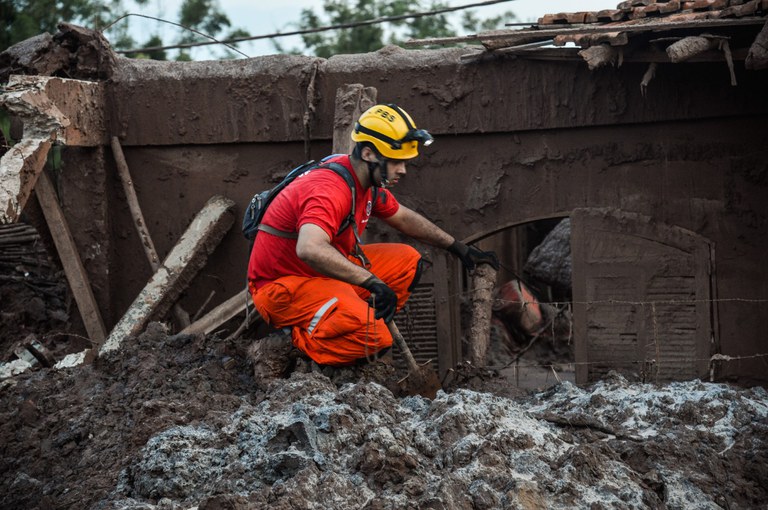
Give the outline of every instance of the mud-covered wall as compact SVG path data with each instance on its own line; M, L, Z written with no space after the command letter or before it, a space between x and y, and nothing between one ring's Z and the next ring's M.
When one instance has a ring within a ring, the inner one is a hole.
M691 230L715 242L717 298L768 300L768 284L762 259L768 247L768 133L767 72L737 71L738 87L731 87L726 63L660 65L644 96L639 85L648 64L627 62L621 67L589 71L581 60L539 61L506 58L463 63L459 59L467 50L411 51L388 48L374 54L334 57L328 60L291 56L276 56L229 62L160 63L122 59L108 85L110 134L120 137L150 231L161 256L168 252L195 213L212 194L225 194L243 208L254 191L268 186L307 156L318 159L330 150L336 89L349 82L377 88L379 101L396 102L411 112L418 125L436 134L436 143L426 149L394 192L401 201L425 214L458 238L476 239L508 226L545 217L565 216L575 207L617 207ZM105 188L107 203L80 198L83 186L74 184L65 205L71 218L85 214L109 231L108 241L88 267L104 297L105 322L113 325L151 274L132 226L109 150L105 149L103 174L84 162L78 177ZM236 229L229 233L184 297L183 304L192 313L215 290L214 305L245 286L246 244ZM768 311L764 302L722 300L717 306L722 353L736 356L762 352L760 317ZM763 362L756 358L731 365L727 372L765 381ZM374 236L386 235L386 228L373 227ZM107 275L94 270L104 264L110 268ZM88 236L84 221L78 239ZM83 175L91 167L98 176Z

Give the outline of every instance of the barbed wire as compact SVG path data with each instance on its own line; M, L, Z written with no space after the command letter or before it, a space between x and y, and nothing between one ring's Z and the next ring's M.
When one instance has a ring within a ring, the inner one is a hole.
M308 34L334 30L354 28L371 25L437 15L449 12L513 1L516 0L487 0L482 2L415 13L383 17L355 22L337 24L320 27L253 36L237 37L219 41L209 35L204 34L194 29L166 20L136 13L128 13L118 18L104 28L102 32L106 30L123 19L133 16L143 17L171 24L187 29L212 40L189 43L148 47L128 50L115 50L119 54L137 53L170 49L182 49L219 44L223 44L249 58L249 57L229 44L265 39L273 39L283 37Z
M637 365L652 364L657 361L653 359L639 360L623 360L597 361L585 361L581 362L573 361L558 361L543 363L536 363L519 360L503 365L486 365L481 368L500 370L517 366L527 368L546 368L569 365L578 366L618 364L633 364ZM768 358L768 353L763 353L750 355L738 356L723 355L718 353L708 358L676 358L681 361L690 362L698 362L705 361L709 362L728 361L738 361L747 359Z
M512 353L513 358L506 365L487 365L482 368L499 371L511 368L538 368L555 370L555 366L617 366L636 365L641 367L641 381L648 382L653 378L657 383L662 375L662 365L667 363L661 351L663 343L661 337L665 334L660 331L657 305L683 305L729 303L767 304L768 299L732 297L726 298L657 299L645 300L607 299L580 301L549 301L518 299L505 299L494 295L493 304L520 304L524 309L530 305L546 304L556 308L558 316L575 305L609 305L650 307L651 323L649 329L651 337L644 347L654 356L643 359L622 359L587 361L567 361L532 363L522 360L522 357L531 345L544 331L551 330L552 339L556 336L553 317L533 335L531 342L527 347ZM675 356L674 364L706 362L709 368L710 381L714 381L716 364L727 362L737 362L743 360L768 358L768 353L761 353L738 356L716 353L707 358ZM476 292L496 288L492 286L478 286L452 295L462 297L466 296L470 298ZM572 337L572 329L568 334L569 342Z
M607 304L608 305L625 305L653 306L661 304L688 304L736 302L741 303L757 303L759 304L768 303L768 299L752 298L724 298L702 299L676 299L638 300L606 299L598 300L578 301L572 300L568 301L518 300L514 300L495 297L494 300L501 303L519 303L524 306L540 304L546 304L554 306ZM477 287L477 288L448 295L451 297L460 297L465 296L470 297L476 292L483 290L487 290L492 287Z

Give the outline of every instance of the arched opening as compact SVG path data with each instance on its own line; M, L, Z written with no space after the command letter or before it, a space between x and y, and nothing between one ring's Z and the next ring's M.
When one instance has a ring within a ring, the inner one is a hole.
M500 265L493 291L493 300L486 368L494 371L511 385L523 389L535 389L547 387L564 380L575 381L572 309L570 234L570 220L566 215L538 219L504 227L469 241L480 249L495 251L499 257ZM471 275L464 273L462 277L460 306L462 349L462 359L468 359L469 342L473 341L468 331L471 315L472 286L476 285Z

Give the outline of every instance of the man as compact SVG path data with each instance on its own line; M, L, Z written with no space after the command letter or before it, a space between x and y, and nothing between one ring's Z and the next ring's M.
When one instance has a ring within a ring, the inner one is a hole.
M397 202L389 189L406 175L406 161L417 156L419 146L433 142L428 132L417 128L409 115L394 104L378 104L364 112L355 126L352 138L356 143L351 155L334 155L323 163L340 163L352 174L356 190L354 222L346 228L341 228L353 205L351 188L341 175L330 169L318 168L297 178L276 197L265 213L251 253L248 271L249 288L257 310L268 323L277 328L290 328L293 345L320 365L346 366L372 358L388 349L393 340L386 325L406 302L421 274L421 256L415 249L405 244L387 243L359 246L359 238L372 214L412 238L451 251L470 270L480 263L498 264L495 254L462 244L423 216Z

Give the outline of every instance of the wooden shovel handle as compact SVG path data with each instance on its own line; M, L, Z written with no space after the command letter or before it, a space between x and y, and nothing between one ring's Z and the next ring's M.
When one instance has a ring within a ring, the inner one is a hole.
M405 359L410 371L416 371L419 367L409 348L406 343L404 338L399 331L393 319L387 325L390 332L398 348Z

